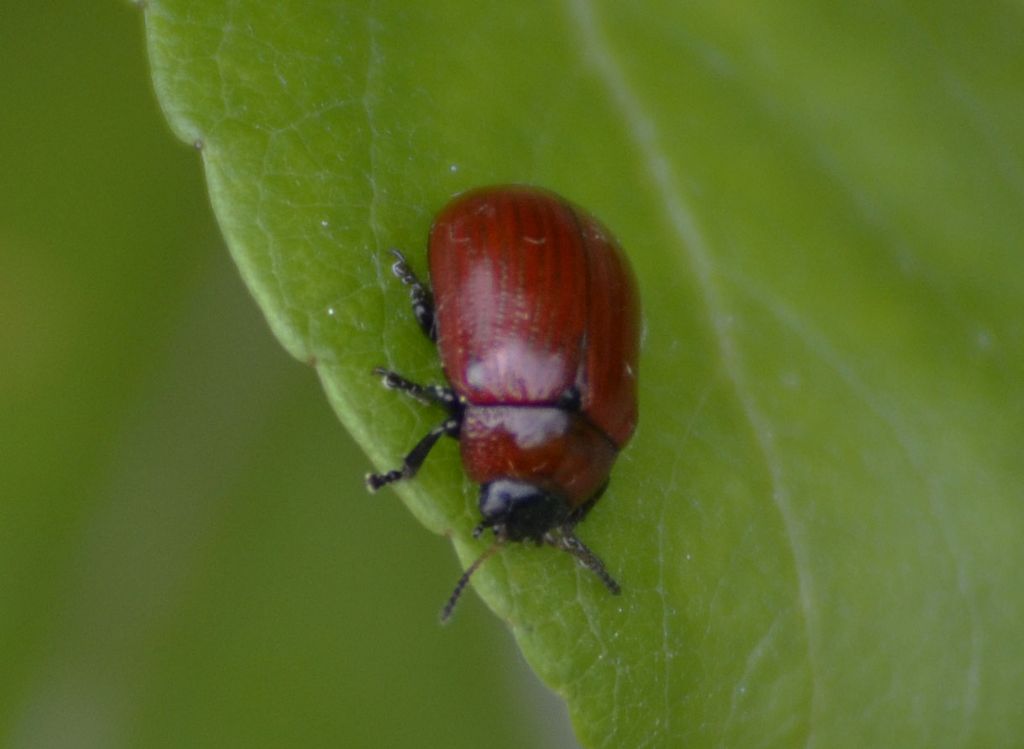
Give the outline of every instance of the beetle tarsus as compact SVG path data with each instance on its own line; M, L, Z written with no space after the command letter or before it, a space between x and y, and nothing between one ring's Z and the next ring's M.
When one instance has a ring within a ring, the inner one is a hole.
M383 385L388 389L402 392L423 403L438 405L444 408L451 413L455 413L458 409L458 398L453 389L435 385L422 385L412 382L396 372L382 367L376 367L372 370L373 374L381 377Z
M394 248L390 250L396 259L392 266L392 272L400 281L410 289L410 297L415 318L421 329L430 340L436 341L436 332L433 296L428 287L419 279L411 268L402 252Z
M379 474L369 474L366 478L367 487L371 492L375 492L384 486L402 480L409 479L416 475L430 451L441 437L446 435L454 437L458 435L460 424L457 419L450 418L433 429L418 442L405 458L401 469L395 469Z
M394 470L381 474L368 473L365 477L365 482L370 492L375 492L387 484L392 483L403 478L403 472L399 470Z

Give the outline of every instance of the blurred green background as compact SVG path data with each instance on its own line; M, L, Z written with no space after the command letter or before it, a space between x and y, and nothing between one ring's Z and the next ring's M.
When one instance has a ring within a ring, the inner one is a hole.
M6 6L0 26L0 198L0 745L13 747L224 746L554 747L574 745L561 704L537 684L502 626L468 595L452 627L441 629L435 615L460 570L447 543L423 531L390 492L371 499L361 485L368 462L338 425L311 370L295 362L276 344L229 261L208 206L198 156L172 138L152 96L138 10L116 3L19 3Z

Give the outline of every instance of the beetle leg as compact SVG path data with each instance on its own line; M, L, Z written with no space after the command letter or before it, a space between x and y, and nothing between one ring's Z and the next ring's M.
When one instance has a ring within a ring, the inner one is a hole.
M591 550L576 536L570 530L563 528L561 533L548 540L554 546L570 553L583 565L595 573L613 594L618 595L621 591L619 584L611 577L600 558Z
M577 537L572 533L571 527L563 527L560 534L549 533L545 537L544 541L575 556L578 561L597 575L612 594L618 595L621 591L619 584L611 577L600 558L592 551Z
M395 256L396 260L392 266L392 272L403 284L409 287L414 316L426 336L431 340L436 342L436 334L433 296L428 287L420 281L408 264L403 254L398 249L391 249L391 253Z
M368 489L373 493L388 484L413 477L419 470L430 451L440 438L445 435L457 437L461 424L461 419L452 417L433 429L417 443L404 459L402 468L391 470L382 474L368 474L365 479Z
M414 383L394 371L381 367L373 368L373 374L383 377L382 382L386 388L400 391L423 403L438 405L444 408L451 414L456 414L460 407L459 401L453 389L436 385L427 386Z

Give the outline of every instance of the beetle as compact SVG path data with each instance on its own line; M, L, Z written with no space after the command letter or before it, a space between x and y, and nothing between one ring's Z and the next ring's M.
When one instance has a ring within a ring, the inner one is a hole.
M598 556L576 536L575 529L604 492L615 457L632 436L637 422L637 379L641 314L636 282L626 256L612 234L595 217L556 194L536 187L514 185L481 188L457 196L438 214L429 233L428 262L432 289L420 281L401 252L394 249L393 274L409 289L414 316L423 332L436 343L448 385L421 386L386 368L374 369L387 387L445 409L448 417L413 446L400 468L365 478L370 491L414 476L442 435L458 439L463 467L471 480L480 485L479 504L482 520L472 534L477 538L490 527L496 541L464 572L441 614L446 621L476 568L506 543L530 541L563 549L596 574L614 595L621 589Z

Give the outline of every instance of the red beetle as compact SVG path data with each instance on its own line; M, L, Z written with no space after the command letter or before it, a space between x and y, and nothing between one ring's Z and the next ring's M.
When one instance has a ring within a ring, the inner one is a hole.
M408 454L401 469L366 477L370 490L414 476L432 447L444 434L459 440L463 465L471 480L480 484L479 506L483 517L473 536L492 527L496 542L465 571L441 615L446 620L473 572L505 542L529 540L566 550L598 575L613 594L621 590L599 558L576 537L574 528L602 494L617 454L630 439L637 421L636 386L640 320L639 297L629 264L612 234L585 211L550 192L522 185L478 189L457 197L441 211L430 232L428 255L433 294L420 282L397 249L393 272L410 290L414 314L424 333L436 342L449 386L420 386L389 370L377 369L385 385L446 409L449 418L430 432Z

